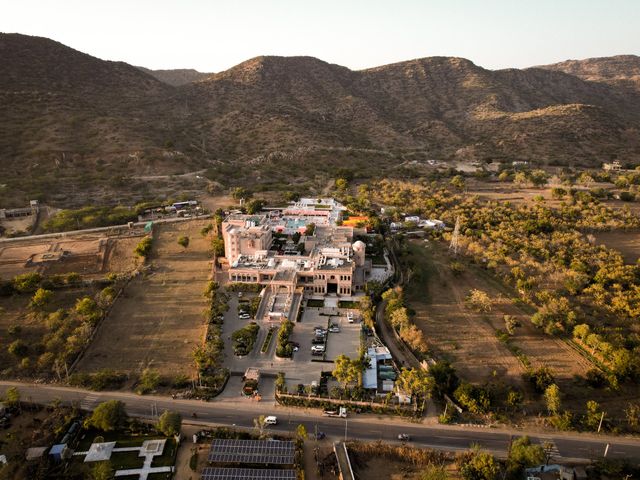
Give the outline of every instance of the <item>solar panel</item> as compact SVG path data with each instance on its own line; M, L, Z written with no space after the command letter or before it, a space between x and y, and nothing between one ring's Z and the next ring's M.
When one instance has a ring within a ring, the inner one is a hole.
M294 462L295 446L293 441L265 440L213 439L208 457L208 461L212 463L239 463L262 464L285 465L292 465Z
M296 480L296 470L261 469L224 468L206 467L201 474L201 480Z

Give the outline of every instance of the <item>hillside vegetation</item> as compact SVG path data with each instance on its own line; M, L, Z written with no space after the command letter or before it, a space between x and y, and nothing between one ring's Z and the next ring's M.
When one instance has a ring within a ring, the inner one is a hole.
M139 177L183 174L209 168L208 178L226 186L248 181L257 183L305 181L338 166L392 168L408 160L473 161L529 160L541 164L593 166L615 158L630 164L640 163L640 94L637 88L639 58L634 56L594 59L521 70L488 71L463 58L441 57L423 58L355 72L311 57L256 57L221 73L204 76L194 71L152 72L123 63L100 60L48 39L14 34L0 34L0 61L4 67L0 82L0 166L4 172L0 200L22 202L25 198L58 194L52 201L64 203L81 191L110 196L145 193Z

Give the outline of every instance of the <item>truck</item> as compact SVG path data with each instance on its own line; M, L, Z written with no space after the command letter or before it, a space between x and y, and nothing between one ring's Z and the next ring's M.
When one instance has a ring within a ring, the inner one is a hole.
M339 409L338 410L334 410L326 409L323 411L323 416L332 417L346 418L347 416L347 411L346 407L339 407Z

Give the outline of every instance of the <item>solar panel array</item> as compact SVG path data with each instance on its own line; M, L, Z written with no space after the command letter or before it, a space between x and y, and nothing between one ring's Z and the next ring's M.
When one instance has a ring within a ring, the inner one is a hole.
M294 442L290 441L265 440L213 439L208 458L208 461L214 463L242 463L259 464L290 465L294 463L294 455L295 451Z
M201 480L296 480L296 470L259 469L225 468L206 467L201 474Z

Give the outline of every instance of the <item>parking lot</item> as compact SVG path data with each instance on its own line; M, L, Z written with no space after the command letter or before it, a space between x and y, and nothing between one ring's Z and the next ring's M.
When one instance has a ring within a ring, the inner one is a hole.
M225 366L235 375L229 382L222 397L230 398L240 396L241 384L238 375L251 366L260 369L262 375L274 376L279 372L285 372L288 387L292 392L298 384L310 385L312 381L317 381L322 371L332 371L334 367L333 360L342 353L354 359L358 356L360 344L360 322L348 323L346 316L347 310L338 310L336 315L321 315L318 308L305 309L301 321L296 323L290 340L300 345L291 359L278 358L275 354L276 340L275 334L267 353L261 353L261 348L270 326L279 327L279 322L259 321L260 329L255 345L251 353L243 357L234 356L230 338L233 332L249 323L250 319L242 320L238 318L237 310L238 300L237 294L231 294L228 311L225 315L223 334L225 342ZM312 356L311 351L312 340L315 335L314 328L318 326L327 328L330 323L339 325L340 331L336 333L328 332L327 335L325 360L322 356ZM273 378L261 379L259 389L264 399L273 398Z

